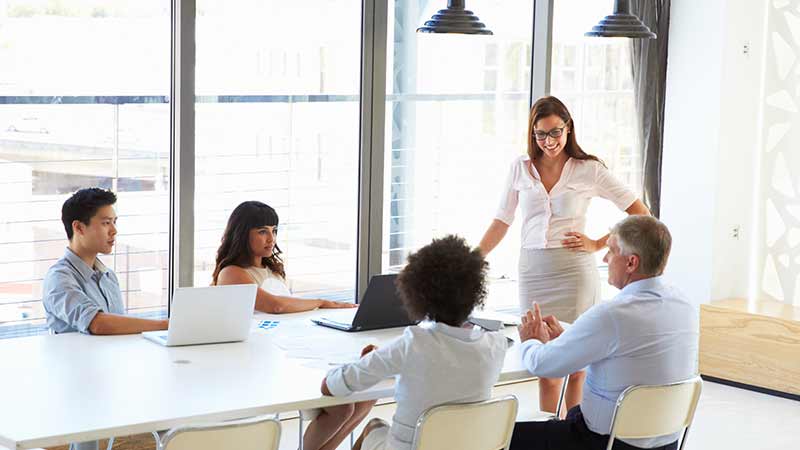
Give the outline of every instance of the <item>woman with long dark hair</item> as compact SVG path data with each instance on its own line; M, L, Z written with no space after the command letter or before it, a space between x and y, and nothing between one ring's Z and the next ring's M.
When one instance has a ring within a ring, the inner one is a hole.
M537 100L530 111L527 137L528 145L527 154L514 159L509 173L498 213L478 245L485 255L495 248L507 233L519 204L523 214L521 248L519 266L519 301L523 315L536 301L545 315L554 315L559 321L572 322L599 298L599 278L593 253L605 247L608 235L595 240L583 234L589 202L593 197L601 197L611 201L620 209L628 213L649 215L649 210L627 186L617 180L597 157L583 151L577 142L574 121L565 105L557 97L548 96ZM540 409L555 412L561 383L561 379L540 379ZM580 372L570 376L565 402L568 409L580 403L585 373Z
M312 310L318 308L351 308L357 306L351 303L338 302L321 299L308 299L293 297L286 283L286 276L280 250L276 242L279 219L274 209L260 201L246 201L236 207L229 218L216 258L216 266L213 273L213 285L258 284L255 310L277 314Z
M236 207L229 218L217 255L212 285L242 284L258 284L255 310L273 314L306 311L318 308L352 308L355 304L318 299L308 299L293 297L286 283L286 275L280 250L276 242L279 220L277 213L273 208L259 201L245 201ZM313 410L303 411L305 418L313 420L304 435L304 448L308 450L334 450L363 419L376 402L368 401Z

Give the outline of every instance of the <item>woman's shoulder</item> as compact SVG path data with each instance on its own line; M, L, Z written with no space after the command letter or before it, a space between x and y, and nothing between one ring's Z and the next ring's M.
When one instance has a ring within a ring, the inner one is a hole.
M578 159L571 156L570 161L575 167L588 168L594 170L599 167L605 167L601 161L594 159Z
M593 159L582 159L570 158L570 163L572 166L573 177L577 176L579 178L589 180L593 180L603 171L607 170L605 165L600 161Z
M221 269L218 276L218 284L253 283L252 276L249 274L247 269L237 265L232 264Z
M529 155L525 154L516 157L512 160L509 166L509 170L511 177L515 178L520 176L523 172L530 160Z
M530 159L529 155L525 154L523 154L516 157L512 160L512 167L519 167L523 166L528 163Z

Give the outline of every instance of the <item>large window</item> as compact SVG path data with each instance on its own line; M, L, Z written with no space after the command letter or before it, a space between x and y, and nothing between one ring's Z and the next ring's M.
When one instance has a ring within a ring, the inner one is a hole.
M527 118L531 93L531 70L534 0L484 0L470 5L494 36L423 35L414 30L447 2L387 0L386 30L382 17L362 17L362 5L368 13L383 14L383 3L352 0L289 2L282 0L196 1L196 37L178 26L171 36L173 3L165 0L74 1L8 0L0 2L0 220L0 337L44 332L41 281L48 268L63 254L66 240L59 212L64 199L80 187L101 186L118 192L119 236L113 254L100 257L118 273L129 314L165 315L168 283L177 273L168 273L169 213L194 224L193 260L182 246L177 249L174 270L191 267L196 287L210 284L217 249L230 212L243 200L258 200L275 207L282 220L277 244L282 248L291 289L300 296L351 298L359 270L399 270L408 254L438 236L456 232L475 246L496 213L503 181L513 159L526 151ZM614 173L639 191L641 161L636 145L629 49L627 40L587 39L582 34L612 8L612 1L560 0L554 4L551 92L564 100L574 114L582 147L604 159ZM171 43L196 42L196 62L189 56L173 63L195 74L195 121L180 122L182 130L170 130ZM494 292L507 290L506 303L516 305L515 284L520 235L518 222L489 257ZM594 202L589 211L588 234L601 236L622 214L606 202ZM368 201L359 205L359 193L376 199L371 182L381 178L373 172L365 178L367 161L372 170L383 170L383 218ZM192 157L170 162L170 136L193 131L195 146L173 150ZM364 64L385 69L386 85L360 84ZM170 211L170 190L194 198L193 208ZM371 233L381 227L383 243L357 235L359 223ZM192 183L170 184L172 166ZM194 173L186 176L185 160L193 161ZM386 31L386 43L372 40ZM385 100L385 112L373 106Z
M634 99L629 39L589 38L582 35L603 17L613 11L613 0L560 0L554 3L551 81L551 93L564 101L574 118L579 143L585 151L602 159L615 176L625 183L641 197L641 153L638 148L636 132L637 122ZM586 233L594 239L607 233L609 228L626 215L611 203L602 199L594 199L590 205L587 216ZM597 252L596 257L601 270L601 285L604 291L603 298L609 298L614 290L605 281L605 267L601 260L605 252Z
M170 2L162 0L54 2L0 1L0 191L0 338L43 332L42 279L49 267L63 255L67 242L60 216L62 203L75 190L93 185L117 191L118 235L114 253L100 258L118 274L128 313L143 315L164 315L165 302L168 235L170 34Z
M297 295L351 298L354 291L356 275L358 200L360 53L361 49L361 2L357 0L314 2L288 2L281 0L243 2L222 2L210 0L198 2L197 21L196 192L195 286L209 285L215 264L215 255L229 214L243 200L259 200L275 208L281 220L278 244L282 250L291 290Z
M387 58L387 92L385 141L384 268L391 270L404 265L407 254L428 243L432 238L454 233L465 237L471 245L476 245L498 209L502 183L514 158L524 152L530 93L530 78L533 1L483 1L473 6L480 18L493 32L494 36L428 35L415 33L415 29L443 5L439 1L418 2L390 1ZM516 255L519 249L519 230L515 228L489 258L493 278L516 276Z

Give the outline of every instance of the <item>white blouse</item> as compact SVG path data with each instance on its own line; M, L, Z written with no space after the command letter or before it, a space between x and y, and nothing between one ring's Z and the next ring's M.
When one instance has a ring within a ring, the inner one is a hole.
M565 233L571 231L584 232L586 220L586 212L592 197L601 197L611 201L621 210L625 210L631 206L637 198L636 194L628 187L615 178L607 168L597 161L568 159L564 167L560 178L548 194L537 171L526 154L515 159L509 172L496 218L510 226L513 222L517 205L520 203L523 216L521 247L527 249L562 248L561 240L566 238Z
M245 269L262 289L271 294L281 296L292 296L291 292L284 278L283 278L266 268L252 266Z

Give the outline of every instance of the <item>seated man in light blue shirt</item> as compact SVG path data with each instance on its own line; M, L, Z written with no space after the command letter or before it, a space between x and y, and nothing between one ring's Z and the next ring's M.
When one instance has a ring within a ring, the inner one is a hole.
M569 410L566 419L543 422L517 422L511 442L511 450L570 449L593 450L606 449L615 403L621 392L631 385L672 383L690 378L697 374L699 324L697 310L681 293L664 282L662 276L670 251L672 237L664 224L651 216L630 216L612 228L604 261L608 264L608 282L622 291L611 301L595 305L582 315L565 331L554 316L542 317L538 305L524 317L519 330L522 343L521 349L523 364L534 376L559 378L587 367L587 372L581 404ZM627 450L644 448L669 450L677 448L677 434L649 439L616 440L614 450Z
M78 332L92 334L128 334L167 329L168 320L154 320L125 316L125 307L117 278L114 272L106 267L97 257L98 253L108 254L112 251L117 232L116 225L117 217L113 207L116 201L115 193L97 188L81 189L66 200L62 208L62 219L69 242L63 257L50 268L43 281L43 302L47 317L47 325L54 333Z

